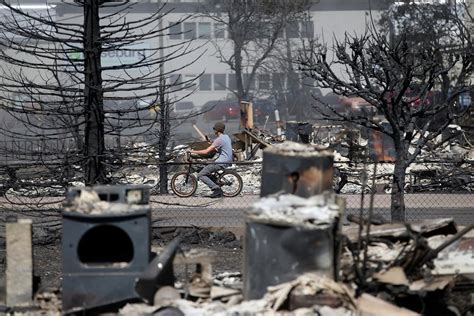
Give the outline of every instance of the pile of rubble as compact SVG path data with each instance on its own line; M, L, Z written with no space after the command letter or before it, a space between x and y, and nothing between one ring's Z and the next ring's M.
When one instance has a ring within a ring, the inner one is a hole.
M245 279L239 272L207 278L195 273L186 285L179 283L165 294L158 290L153 304L128 304L118 312L122 315L142 315L163 312L181 313L187 315L352 315L465 315L474 308L472 293L474 289L474 234L472 226L459 230L450 218L417 222L410 224L392 223L375 226L367 233L369 227L355 225L343 228L342 234L346 240L340 264L340 274L334 279L320 272L304 272L290 281L267 287L264 297L245 300ZM300 211L307 226L315 220L308 221L309 209L314 203L309 200L289 196L290 200L282 198L279 207L292 219L298 218L294 206L304 204ZM274 213L283 214L269 204L263 201L252 210L260 217L273 217ZM286 219L270 219L271 225ZM331 217L320 219L327 223L332 221ZM272 271L273 265L266 265L265 269ZM369 243L364 245L367 235ZM358 238L360 228L362 239ZM169 291L174 293L170 298Z
M167 231L173 238L163 239L164 247L151 248L151 236L160 228L152 225L149 201L149 186L99 186L91 188L71 188L62 215L62 310L53 302L59 302L50 295L36 295L36 305L55 313L98 311L117 312L123 315L337 315L466 315L474 309L472 294L474 290L474 242L473 225L459 229L451 219L426 220L408 223L384 223L372 217L362 218L352 215L351 225L344 226L345 199L332 192L333 156L326 150L310 145L286 143L263 152L261 198L246 212L243 273L213 274L213 267L217 255L214 250L179 248L183 238L226 240L236 246L240 245L232 235L194 231ZM7 223L7 304L15 309L18 303L30 303L33 286L28 285L32 277L31 222ZM177 280L175 272L178 266L185 266L183 277Z
M212 266L216 254L206 249L191 249L177 254L173 261L175 268L186 264L192 273L186 279L176 280L173 286L160 286L149 303L128 303L116 312L120 315L220 315L319 315L326 316L381 315L469 315L473 308L472 293L474 289L474 233L467 228L460 231L450 219L419 222L408 225L397 223L373 226L369 234L370 242L367 248L367 265L363 281L358 275L363 273L364 247L357 251L359 225L343 227L343 234L347 239L341 259L341 269L337 280L316 271L303 273L292 280L268 287L262 298L246 300L244 294L244 276L239 272L213 273ZM60 315L60 300L57 293L43 293L36 295L37 312ZM366 236L368 226L362 226L362 238ZM272 265L267 265L265 269L272 270Z
M357 131L346 129L342 126L321 126L298 122L288 122L287 128L288 137L294 136L300 141L304 138L314 143L334 150L334 165L336 173L334 187L337 193L346 194L360 194L365 187L366 192L390 193L394 167L393 163L379 163L375 189L361 182L361 174L366 174L368 179L373 168L369 163L365 163L370 142ZM432 151L428 146L422 150L417 161L408 167L406 175L406 192L425 192L429 191L448 192L470 192L474 190L474 177L473 172L474 150L464 133L462 139L450 141ZM112 167L107 176L113 184L146 184L157 190L159 183L159 157L156 145L140 142L123 145L117 152L111 152L112 160L107 163ZM242 194L259 194L261 178L261 152L263 148L281 143L285 136L283 133L278 135L255 127L234 135L234 149L238 158L254 164L236 164L235 168L243 178L244 186ZM74 186L83 185L80 167L72 165L68 169L68 176L36 173L34 176L24 177L19 174L13 181L11 176L5 177L0 189L12 196L26 196L31 197L64 195L66 186ZM172 144L167 150L169 163L182 162L179 158L186 150L195 146L207 146L207 141L175 146ZM172 164L168 166L169 179L181 166ZM208 194L206 186L198 186L197 196ZM304 133L312 132L308 135L301 135L297 133L302 125ZM451 129L459 129L459 126L451 126Z

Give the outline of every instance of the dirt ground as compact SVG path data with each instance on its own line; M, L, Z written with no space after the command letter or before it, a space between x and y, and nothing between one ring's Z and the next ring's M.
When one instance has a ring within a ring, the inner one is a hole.
M213 266L213 273L218 274L224 272L241 272L242 268L242 252L241 243L232 232L224 231L220 231L216 232L208 229L182 228L167 228L166 232L154 229L153 232L152 249L159 249L163 247L177 235L182 234L184 239L181 245L182 250L186 251L194 248L199 249L207 249L212 250L216 254ZM46 243L36 243L33 248L34 264L34 274L36 278L37 287L41 291L55 291L60 289L61 281L61 267L62 263L61 256L61 244L59 240L55 238L54 242ZM184 281L184 266L176 266L175 275L179 281ZM4 276L5 266L5 251L0 251L0 273Z

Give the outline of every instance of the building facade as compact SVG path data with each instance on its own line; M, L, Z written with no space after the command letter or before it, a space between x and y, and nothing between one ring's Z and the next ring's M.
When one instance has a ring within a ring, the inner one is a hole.
M169 82L177 83L195 81L189 84L175 88L176 93L172 94L175 100L193 102L198 108L207 102L216 100L233 99L236 86L235 74L227 64L220 62L218 50L223 54L228 55L232 53L232 42L227 31L224 26L201 14L205 5L205 1L171 1L165 5L165 10L170 12L163 18L162 27L168 27L163 38L139 44L145 47L157 48L162 45L170 50L182 43L189 45L189 50L195 50L191 54L169 61L165 65L165 73L171 72L169 76ZM314 2L309 13L309 20L292 25L285 29L282 37L288 36L297 45L307 38L316 38L330 46L334 40L343 38L345 33L360 34L364 32L371 18L377 15L377 11L381 9L382 5L369 5L370 1L362 0L323 0ZM271 97L272 89L278 87L284 89L288 88L288 80L283 72L274 69L266 70L262 69L251 84L251 94L257 97L266 98ZM140 20L143 16L147 16L156 11L162 4L158 1L145 1L135 2L128 14L130 20ZM55 6L58 19L69 19L79 22L82 18L80 8L76 8L59 1L49 1ZM103 64L113 64L119 62L133 62L134 56L120 56L111 51L102 56ZM114 9L104 9L104 15L109 11Z

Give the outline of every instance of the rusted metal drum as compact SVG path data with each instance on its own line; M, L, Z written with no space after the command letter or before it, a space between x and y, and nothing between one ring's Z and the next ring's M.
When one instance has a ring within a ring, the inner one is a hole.
M312 145L306 145L288 141L281 144L275 145L264 150L263 156L261 196L265 196L279 192L289 193L304 197L320 194L325 191L332 189L334 169L333 168L333 156L330 151L324 150Z
M335 232L337 228L340 211L335 196L327 197L323 196L306 199L299 197L287 195L265 197L256 203L252 211L247 213L247 218L244 251L244 296L247 300L260 298L266 293L267 287L290 281L307 272L316 272L331 278L335 278L335 270L337 266L335 262L336 249L335 244Z

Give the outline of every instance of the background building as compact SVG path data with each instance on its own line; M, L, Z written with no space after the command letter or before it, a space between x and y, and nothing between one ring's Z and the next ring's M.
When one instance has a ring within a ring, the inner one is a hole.
M209 101L235 98L231 91L235 89L235 74L228 66L220 61L216 53L216 45L226 54L231 54L232 44L227 30L207 17L203 17L200 13L205 7L205 1L171 1L165 5L170 10L170 14L166 15L162 22L164 26L170 26L161 44L165 46L173 46L181 42L193 41L190 45L196 48L195 52L182 59L177 59L165 65L165 69L177 69L188 63L194 58L201 56L198 61L170 75L170 82L183 82L198 77L194 85L189 85L186 90L175 94L177 99L195 89L195 92L183 101L193 102L195 106L200 107ZM288 36L296 43L301 43L301 39L313 37L330 44L333 40L342 38L345 32L359 34L364 32L371 17L368 10L373 9L372 15L376 17L377 11L383 7L373 0L372 8L367 0L322 0L314 2L309 13L309 21L299 23L286 29L283 36ZM253 96L265 98L271 97L271 92L277 81L283 82L283 88L287 88L287 79L283 73L262 71L252 85ZM152 1L137 1L128 15L131 19L137 19L156 11L161 2ZM70 19L74 21L81 19L81 11L61 1L52 0L48 3L56 5L57 19ZM110 52L103 55L103 63L107 64L132 61L135 56L118 56ZM143 47L159 47L160 41L157 37L156 41L142 43ZM179 24L175 23L187 17L185 22Z

